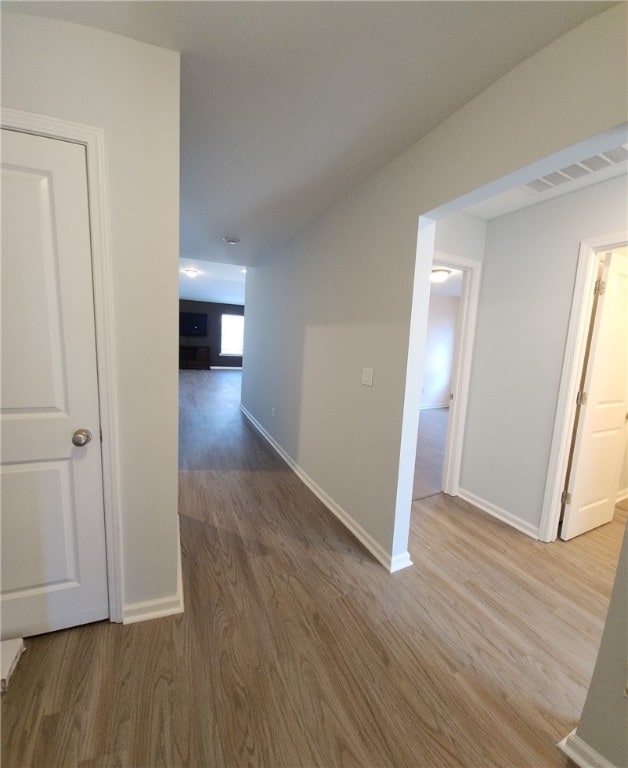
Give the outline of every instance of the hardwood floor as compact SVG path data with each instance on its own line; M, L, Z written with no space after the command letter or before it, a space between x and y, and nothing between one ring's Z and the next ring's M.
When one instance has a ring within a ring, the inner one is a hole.
M618 556L626 509L610 524L571 541L544 546L457 500L438 495L414 503L410 549L415 566L390 576L305 487L247 423L238 410L239 374L227 371L186 371L181 374L181 484L180 505L186 611L183 615L124 626L105 622L32 638L2 701L2 766L78 766L85 768L112 766L294 767L301 766L536 768L572 765L555 745L578 721L596 656Z
M420 414L415 465L413 492L413 500L424 498L439 493L441 488L449 414L449 408L431 408L422 410Z

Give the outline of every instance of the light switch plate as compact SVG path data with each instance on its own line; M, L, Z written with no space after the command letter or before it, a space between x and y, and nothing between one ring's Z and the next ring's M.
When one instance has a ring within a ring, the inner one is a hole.
M373 386L373 369L371 368L364 367L362 370L361 384L367 386Z

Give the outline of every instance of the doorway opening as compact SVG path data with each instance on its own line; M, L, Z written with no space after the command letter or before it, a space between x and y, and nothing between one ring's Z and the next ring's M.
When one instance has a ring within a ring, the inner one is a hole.
M410 340L408 356L396 505L396 514L393 538L393 561L403 567L411 562L407 547L411 510L417 434L419 421L420 397L429 296L429 276L438 246L437 228L451 216L456 215L476 220L484 219L484 223L494 217L535 203L531 200L523 201L525 188L536 179L577 162L583 157L597 154L622 141L623 132L618 129L592 138L547 157L433 210L419 216L412 313L410 324ZM540 524L531 525L513 516L504 516L502 509L487 502L481 507L534 538L542 538ZM457 476L443 479L443 491L459 496L456 480L460 482L462 466L462 439L453 444L460 453L450 466L457 467ZM484 251L479 242L473 252L479 267L482 261ZM446 249L448 253L470 253L463 243L456 243L460 248ZM481 213L478 209L491 200L491 213ZM463 415L466 410L466 401L463 409L460 396L454 403ZM466 500L475 503L473 495L464 491ZM555 538L555 527L553 534L548 540ZM546 477L554 476L550 470ZM439 252L436 260L441 261ZM466 393L462 387L461 396Z
M247 268L231 263L221 263L181 257L180 261L179 278L179 368L200 370L219 369L241 369L243 362L244 307Z
M435 260L433 264L430 282L430 294L424 355L416 460L414 474L413 501L439 493L443 488L443 478L447 448L452 442L450 411L454 398L454 383L459 365L459 355L463 330L460 321L460 308L465 272L460 269L455 269Z
M415 461L415 485L412 500L432 494L421 493L422 489L435 489L432 493L442 492L454 496L458 494L468 394L481 275L481 262L466 257L434 250L430 269L444 269L451 272L452 282L449 288L441 291L428 281L428 309L424 323L421 375L419 387L417 457ZM455 320L453 310L439 301L439 294L455 301ZM433 325L430 325L430 307L433 296L437 297L436 304L442 303L432 314ZM431 464L429 485L422 479L427 463ZM430 406L439 405L445 411L439 414L426 412ZM422 432L427 432L425 442L432 442L432 446L419 444ZM437 450L443 458L434 455ZM421 417L425 424L421 428Z
M559 536L565 540L611 520L620 483L621 466L626 454L626 431L628 351L626 347L628 332L625 310L628 276L626 272L627 233L618 233L583 242L581 246L551 449L540 530L542 541L550 542Z

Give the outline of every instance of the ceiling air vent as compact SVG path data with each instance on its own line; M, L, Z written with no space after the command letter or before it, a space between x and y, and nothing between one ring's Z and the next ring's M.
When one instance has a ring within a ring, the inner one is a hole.
M552 173L528 183L526 187L531 190L538 193L546 192L568 182L577 180L583 177L603 170L618 164L628 161L628 148L624 145L609 150Z
M582 161L581 160L581 164L592 172L596 172L612 165L611 161L606 159L603 155L597 155Z

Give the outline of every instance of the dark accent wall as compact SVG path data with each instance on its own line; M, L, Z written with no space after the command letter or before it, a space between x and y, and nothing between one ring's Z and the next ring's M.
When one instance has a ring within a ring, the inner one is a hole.
M225 304L187 300L180 300L179 305L180 312L187 312L206 313L208 317L208 332L206 337L180 337L180 345L210 347L210 366L242 367L242 357L220 357L221 335L221 314L244 315L244 307L240 305Z

